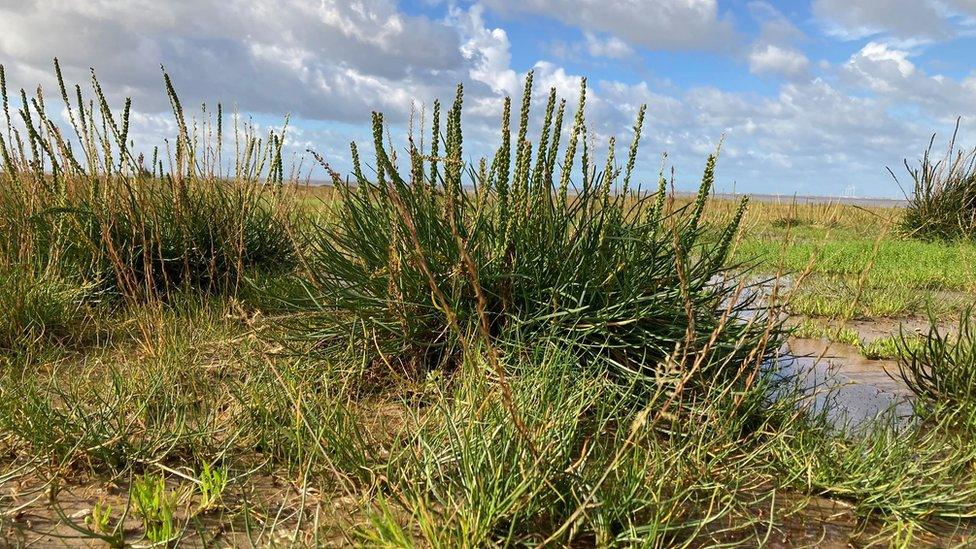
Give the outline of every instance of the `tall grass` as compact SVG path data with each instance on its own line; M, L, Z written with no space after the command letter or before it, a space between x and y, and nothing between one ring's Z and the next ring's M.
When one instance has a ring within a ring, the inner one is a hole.
M766 340L779 336L764 323L744 321L755 304L739 286L727 261L746 203L744 199L730 222L717 228L703 222L702 215L713 184L716 156L709 157L696 201L677 208L666 194L667 181L661 176L655 192L647 192L632 183L644 113L641 107L624 167L617 166L613 139L605 163L598 166L587 146L584 80L571 128L562 130L566 104L550 91L537 143L527 139L533 75L526 80L517 131L512 132L510 101L506 99L501 122L501 144L493 158L471 167L462 160L462 88L447 113L444 133L440 134L439 104L435 103L431 151L410 147L408 172L402 173L383 141L383 115L373 114L375 177L366 175L354 143L352 178L333 177L337 196L330 221L316 226L307 247L307 299L292 303L299 316L304 335L328 348L350 338L409 369L427 368L452 355L461 342L475 336L492 342L553 340L575 349L580 357L609 357L618 373L650 379L678 370L669 357L696 367L721 364L729 371L764 360ZM559 146L566 134L565 153Z
M976 412L976 328L973 324L973 308L971 306L960 315L956 332L941 328L937 322L933 321L927 337L919 344L903 334L898 343L900 359L899 364L900 376L920 400L919 404L928 409L936 409L943 406L953 409Z
M6 237L0 247L0 266L23 269L39 265L58 270L66 277L131 300L144 301L167 296L173 289L190 287L205 291L235 291L248 270L279 271L294 267L296 256L291 231L296 218L285 191L281 154L285 133L272 131L265 140L257 136L253 127L233 122L238 151L233 164L224 165L223 112L219 105L215 116L204 109L201 119L187 119L168 75L163 75L179 134L162 152L154 147L150 157L134 152L130 133L131 103L127 99L121 112L113 112L93 72L91 83L94 97L86 99L79 85L69 94L56 60L55 69L67 124L62 124L50 114L40 87L32 98L20 90L21 107L12 115L6 83L0 78L5 125L0 141L0 229Z
M906 196L908 203L902 223L902 230L912 236L924 239L939 239L950 240L960 238L970 239L976 237L976 149L969 151L955 148L956 133L954 133L944 157L938 160L933 159L932 152L933 139L923 156L919 167L911 167L906 161L905 165L912 180L913 186L912 192Z

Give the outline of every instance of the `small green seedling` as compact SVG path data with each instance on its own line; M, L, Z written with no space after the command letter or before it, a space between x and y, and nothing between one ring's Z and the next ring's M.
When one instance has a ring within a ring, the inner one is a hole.
M212 468L209 463L204 463L201 471L199 475L200 510L208 510L221 499L223 492L226 487L228 479L227 471L225 467Z
M132 487L131 496L134 501L136 511L142 518L146 537L153 543L162 543L174 537L175 529L174 512L176 505L176 497L166 490L165 482L162 476L148 474L135 480Z
M102 534L107 534L111 532L110 525L112 506L100 503L96 503L90 515L85 518L86 525L94 532Z

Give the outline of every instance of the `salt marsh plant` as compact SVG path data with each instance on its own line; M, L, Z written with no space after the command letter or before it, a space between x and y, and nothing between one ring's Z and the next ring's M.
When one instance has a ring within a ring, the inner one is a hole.
M932 149L934 137L917 168L905 163L912 181L912 191L907 196L908 202L901 228L909 235L925 239L951 239L976 237L976 149L969 151L955 148L956 134L954 133L944 156L940 159L933 158Z
M177 533L174 518L177 503L175 494L169 491L162 476L148 474L134 480L131 494L137 514L142 518L144 530L147 538L155 544L163 544L174 538Z
M127 99L121 112L113 112L93 72L91 82L95 97L87 99L78 85L70 95L56 60L55 68L67 126L57 123L48 110L40 87L32 98L20 90L21 105L14 116L0 66L0 78L5 126L0 142L0 230L6 235L0 246L0 264L6 269L44 267L105 292L140 301L162 297L177 288L192 287L207 291L236 290L245 273L252 270L286 270L295 264L295 252L289 232L294 215L284 194L281 155L284 133L272 131L264 141L251 126L234 124L239 153L233 166L223 164L223 108L198 120L188 120L168 76L163 75L178 130L173 146L162 152L156 147L149 156L134 152L130 132L131 104Z
M624 167L617 166L613 139L605 163L598 166L588 148L585 117L586 83L582 83L576 112L567 132L562 128L567 105L550 89L538 141L527 139L533 75L526 78L517 131L510 131L511 101L505 100L501 123L501 143L492 159L473 167L465 163L462 148L462 90L460 86L441 133L440 105L435 102L430 151L410 145L407 170L402 172L392 151L385 146L383 115L373 114L375 176L367 176L354 143L352 178L332 174L337 197L330 221L314 228L307 247L307 300L293 302L300 319L306 337L329 349L352 338L409 368L426 368L452 356L461 342L476 337L492 342L551 340L575 349L579 357L609 357L618 373L650 379L679 369L672 359L696 369L732 372L765 359L765 340L778 337L778 328L743 320L756 303L736 285L727 261L746 203L743 199L731 221L718 227L703 223L702 216L713 184L716 155L709 156L696 201L678 208L668 199L664 175L651 193L632 183L645 109L640 109Z
M900 357L899 364L900 376L919 399L919 404L928 409L935 409L941 406L958 410L976 411L976 328L973 324L973 307L961 313L956 333L942 328L933 320L927 337L920 343L903 334L898 343Z

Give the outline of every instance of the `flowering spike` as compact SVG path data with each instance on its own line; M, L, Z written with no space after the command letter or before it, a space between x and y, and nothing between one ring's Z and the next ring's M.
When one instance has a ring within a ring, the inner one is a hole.
M586 91L586 80L584 77L581 81L579 101L573 128L571 132L564 159L560 181L559 190L559 203L561 207L566 205L569 182L579 137L583 127L585 119L584 115Z

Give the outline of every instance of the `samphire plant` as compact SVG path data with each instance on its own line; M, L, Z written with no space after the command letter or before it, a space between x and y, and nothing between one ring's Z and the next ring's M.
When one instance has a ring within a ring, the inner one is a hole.
M305 337L330 350L351 342L409 370L454 365L462 342L475 337L507 352L519 352L513 342L556 341L574 350L582 362L598 357L612 361L614 372L652 384L662 376L732 374L762 361L777 345L779 327L762 314L755 315L756 293L737 284L737 270L727 262L747 202L743 200L730 223L715 228L702 218L713 185L716 155L709 156L697 197L682 207L669 197L663 172L653 193L632 184L645 109L641 106L624 166L618 166L613 138L604 162L597 164L589 149L585 116L586 82L582 80L577 109L567 132L563 127L567 104L550 89L537 141L527 139L533 76L527 76L516 132L511 132L511 101L506 97L501 120L501 142L494 156L471 166L463 158L461 86L442 124L440 103L434 102L430 150L421 150L411 138L405 170L384 143L383 115L373 113L375 165L367 176L356 145L352 143L353 177L331 172L337 198L329 215L311 233L305 264L307 298L291 302Z

